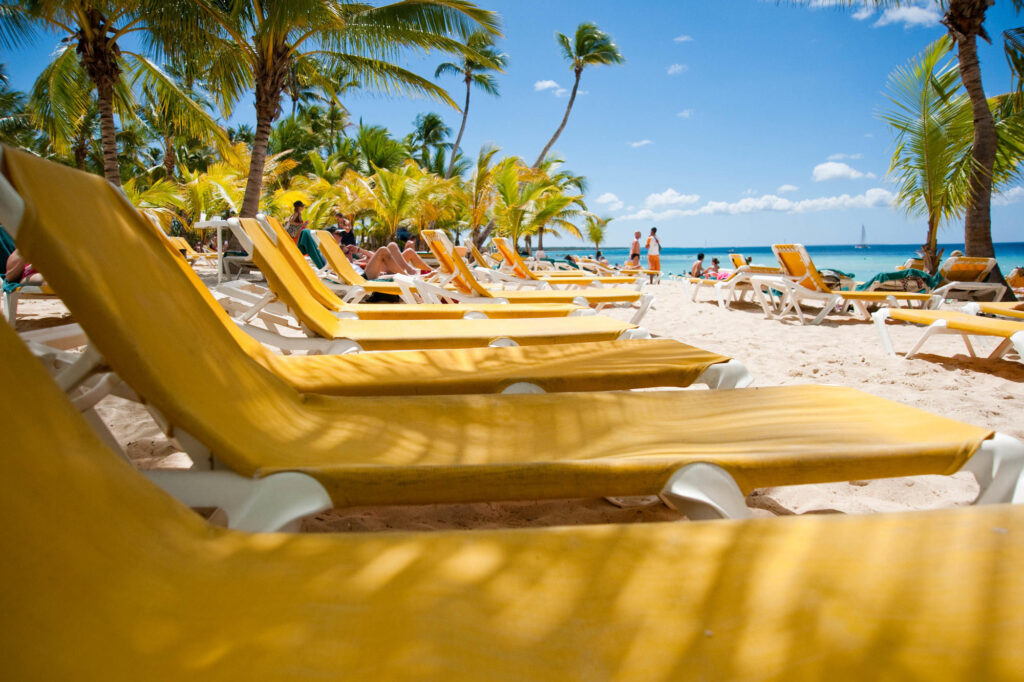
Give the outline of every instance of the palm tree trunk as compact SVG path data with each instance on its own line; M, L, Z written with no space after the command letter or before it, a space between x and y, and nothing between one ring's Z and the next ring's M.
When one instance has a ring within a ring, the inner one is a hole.
M466 85L466 98L463 113L462 122L455 142L451 152L451 158L444 177L447 179L451 177L457 154L466 124L470 102L471 82L471 78L468 73L465 79Z
M996 153L997 139L994 121L982 86L980 68L978 61L975 35L958 37L958 54L961 78L970 98L974 121L974 134L972 150L973 163L969 180L970 202L967 208L965 223L965 248L967 256L978 257L994 257L991 235L991 215L990 210L993 172Z
M575 69L575 80L566 110L560 125L553 136L546 145L531 168L537 169L541 164L548 153L564 129L567 123L577 92L582 71L582 67Z
M271 97L267 90L267 85L258 83L256 96L257 102L256 110L257 116L257 123L253 143L250 163L245 192L240 212L240 217L252 218L258 213L259 203L262 192L263 178L268 142L273 120L276 115L280 90L275 98Z
M925 271L933 275L938 271L939 267L937 252L937 232L939 220L939 215L929 214L928 221L928 230L925 244L921 247L922 258Z
M164 140L165 150L163 160L163 164L165 171L167 180L173 180L176 163L176 153L173 144L173 138L169 135L165 135Z
M106 82L97 83L99 118L101 137L101 145L105 179L116 187L121 187L121 180L119 170L116 131L114 124L113 103L113 90L112 83Z

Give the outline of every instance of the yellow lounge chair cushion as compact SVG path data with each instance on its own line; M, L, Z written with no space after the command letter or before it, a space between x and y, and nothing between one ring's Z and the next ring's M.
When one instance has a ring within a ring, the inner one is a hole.
M1021 319L1024 319L1024 302L978 302L977 304L981 313Z
M267 278L268 286L289 309L312 331L323 338L332 339L348 338L358 342L365 350L389 350L486 346L498 338L509 337L521 345L556 343L569 337L577 341L611 340L636 326L599 316L529 319L354 320L337 318L317 300L282 250L277 248L254 219L241 219L254 246L253 260Z
M1007 338L1018 333L1024 332L1024 323L1008 320L1000 320L970 315L957 311L939 310L890 309L889 316L893 319L916 324L929 325L936 321L941 320L946 322L947 328L962 331L969 334L993 336Z
M408 395L450 393L485 393L498 392L512 383L524 381L534 383L550 392L616 390L665 386L689 386L711 365L728 361L727 357L667 339L650 339L495 348L480 348L455 351L403 351L337 356L272 356L270 365L275 373L301 392L337 395Z
M383 679L505 680L806 679L866 680L894 674L910 679L1015 679L1024 667L1020 615L1024 610L1024 508L1007 505L912 514L838 515L722 522L420 533L253 535L214 528L151 485L104 447L6 327L0 330L0 384L21 389L0 392L0 413L15 416L4 428L4 470L0 480L2 620L5 677L12 680L150 681Z

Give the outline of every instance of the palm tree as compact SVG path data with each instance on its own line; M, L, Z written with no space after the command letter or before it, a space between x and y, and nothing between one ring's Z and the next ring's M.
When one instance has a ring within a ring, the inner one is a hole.
M414 128L410 138L411 146L411 156L415 157L418 152L418 159L421 167L429 167L432 149L436 151L450 149L452 145L445 141L452 131L444 122L440 115L432 112L424 114L419 114L414 121Z
M585 176L576 175L567 170L558 170L563 160L556 157L547 157L536 170L546 175L561 193L572 191L576 192L573 203L586 210L582 195L586 192L587 182ZM544 249L543 240L546 229L543 225L538 232L538 249ZM569 231L577 230L574 225Z
M995 121L982 85L980 67L977 55L976 37L980 36L987 41L992 42L983 26L988 7L993 3L989 0L950 0L942 20L956 44L960 76L970 99L974 128L972 150L973 161L969 179L970 200L967 206L965 222L965 250L968 256L981 257L995 257L991 235L991 197L993 176L996 160L998 141ZM1024 0L1011 0L1017 12L1024 6ZM1001 280L1002 276L997 269L993 274Z
M938 269L937 232L941 221L961 216L968 196L966 178L958 161L969 156L972 124L968 97L960 91L959 73L952 60L942 61L952 48L952 41L946 36L930 44L919 58L913 58L907 66L897 68L889 78L888 97L896 106L880 116L896 131L896 146L890 165L890 172L898 181L897 202L911 215L927 215L927 235L922 250L925 269L933 275Z
M593 214L586 214L584 225L588 240L595 244L595 259L599 253L600 243L605 239L606 230L608 223L614 218L610 217L601 218Z
M563 33L556 34L556 39L562 49L563 55L570 63L575 76L574 82L564 116L558 128L543 149L532 167L538 168L562 132L566 125L576 97L582 72L586 66L620 64L624 62L624 58L610 36L597 28L594 23L584 22L577 27L573 42Z
M501 72L507 63L507 55L498 52L494 46L494 36L488 32L475 31L466 40L467 47L486 58L486 61L466 57L459 63L446 62L439 65L435 71L435 78L444 74L461 75L466 85L466 98L462 113L462 122L452 150L452 157L444 177L451 178L454 169L456 157L466 125L470 102L471 86L475 85L488 94L498 96L498 85L493 75L484 72L490 70Z
M180 4L155 0L32 0L22 5L5 5L0 15L0 45L7 47L26 41L35 24L64 34L65 47L58 51L54 64L62 71L81 69L96 92L104 175L106 179L117 186L122 185L118 163L117 134L114 122L115 99L120 98L125 106L119 108L119 115L130 115L134 108L133 96L125 80L148 79L153 85L186 100L187 98L166 74L142 54L123 47L119 41L130 34L141 33L145 43L156 51L165 50L171 41L180 37L175 8ZM88 93L66 89L62 93L70 98L58 104L69 121L79 121L88 107ZM81 78L70 76L73 81L81 82Z
M468 181L464 184L460 197L466 217L467 227L470 232L470 237L479 249L489 236L491 228L484 228L495 200L494 177L496 166L492 166L491 161L500 149L493 146L483 146L480 151L473 173Z
M329 0L290 0L286 2L263 3L258 0L195 0L207 17L201 38L212 58L209 78L219 85L222 108L226 110L250 88L255 89L256 127L248 179L241 215L251 217L256 213L263 186L262 170L272 123L278 117L288 78L294 69L308 73L303 65L309 61L332 70L343 66L362 85L387 92L424 94L454 106L450 97L433 83L393 63L403 48L434 49L451 52L465 52L464 47L447 36L453 32L467 32L478 28L498 32L497 16L463 0L405 0L377 7L349 1Z
M394 237L402 223L412 220L419 210L420 200L419 188L414 173L415 163L409 162L411 164L394 171L378 167L367 187L373 200L370 209L370 217L375 229L376 236L386 241Z

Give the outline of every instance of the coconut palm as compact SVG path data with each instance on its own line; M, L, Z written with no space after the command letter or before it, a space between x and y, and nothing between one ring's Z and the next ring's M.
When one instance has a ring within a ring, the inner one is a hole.
M435 78L445 74L461 75L466 85L466 97L462 112L462 122L453 147L452 158L446 171L444 177L451 178L455 167L455 161L465 129L469 110L471 89L474 84L488 94L498 96L498 88L496 80L492 74L486 72L491 70L501 72L507 63L507 55L497 51L494 45L494 35L484 31L476 31L469 35L465 42L468 48L487 58L487 62L466 57L459 63L446 62L439 65L435 71Z
M120 117L134 115L134 99L128 83L141 78L168 95L180 98L188 106L189 99L164 72L141 53L124 47L120 40L131 34L140 34L145 44L157 52L162 52L170 42L180 37L177 8L181 4L154 0L32 0L16 5L5 5L0 15L0 45L9 46L26 41L35 25L64 34L61 42L65 44L57 53L52 66L59 71L70 72L80 69L89 85L96 92L104 177L119 187L121 180L118 163L117 132L114 121L116 99L123 101L117 112ZM87 90L66 88L51 95L62 120L71 126L82 118L90 101ZM81 76L75 73L62 75L49 69L49 76L68 84L83 84ZM63 139L71 139L73 134L65 134ZM193 101L191 107L200 110Z
M421 167L430 166L431 152L436 151L450 149L452 145L445 141L452 131L444 122L440 115L432 113L419 114L414 121L414 128L409 138L410 155L418 160Z
M402 224L412 221L419 210L421 198L415 172L416 165L412 162L395 171L377 167L373 176L367 184L367 188L372 199L369 216L375 236L386 241L393 238Z
M546 175L561 193L571 192L574 196L574 203L579 209L586 210L586 205L582 199L587 187L586 176L576 175L567 170L560 170L563 159L556 157L547 157L536 170ZM543 225L538 231L538 249L544 249L543 240L546 229ZM578 229L573 225L568 231L578 236Z
M490 211L495 200L494 175L496 167L491 163L499 148L492 146L485 146L480 149L473 173L463 187L460 197L470 235L470 239L480 248L490 235L491 227L483 227L488 223Z
M594 214L587 213L585 217L584 228L588 241L594 243L595 247L595 259L599 253L600 243L605 239L607 225L614 218L610 217L601 218Z
M199 23L207 30L200 36L212 60L208 78L217 83L223 109L229 109L248 89L255 89L256 126L250 170L241 215L252 216L257 212L263 180L260 174L266 154L271 125L280 113L282 96L293 68L309 74L343 66L361 85L383 91L426 95L455 106L446 93L431 82L393 63L405 48L459 52L465 49L448 34L481 28L497 33L497 16L464 0L405 0L381 6L338 0L295 0L267 2L256 0L196 0L195 4L205 13L207 21ZM308 70L302 65L313 61L318 68Z
M898 182L897 201L909 215L925 215L927 219L927 235L922 251L925 269L934 274L938 270L937 233L941 221L962 216L967 196L966 176L959 161L969 155L972 128L971 113L968 97L960 89L959 73L954 63L946 58L952 48L952 41L946 36L930 44L919 57L912 59L907 66L897 68L889 78L887 95L896 107L880 115L896 132L896 145L890 165L890 173Z
M560 46L563 54L573 70L575 78L564 116L559 126L532 166L538 168L564 129L566 125L576 97L582 72L586 66L621 64L625 60L610 35L600 30L593 23L585 22L578 25L572 42L565 34L557 33L556 39Z

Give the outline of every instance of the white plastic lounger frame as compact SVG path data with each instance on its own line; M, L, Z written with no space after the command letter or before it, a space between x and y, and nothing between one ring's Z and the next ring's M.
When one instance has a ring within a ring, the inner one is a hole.
M959 335L963 340L971 358L978 358L970 339L972 333L949 327L948 321L944 319L937 319L925 327L921 337L903 357L908 359L916 355L927 340L935 335ZM1020 358L1024 361L1024 330L1001 341L989 355L987 359L1000 359L1011 350L1015 350ZM890 311L884 308L873 313L872 318L884 349L890 355L896 355L894 347L885 322L890 319Z
M993 301L999 301L1006 288L1003 284L984 282L997 263L996 258L988 258L984 268L974 281L966 281L950 280L949 275L958 264L977 263L978 259L968 257L950 256L943 263L939 272L945 280L945 284L935 289L933 293L940 296L944 299L949 298L955 292L967 293L973 297L990 294Z

